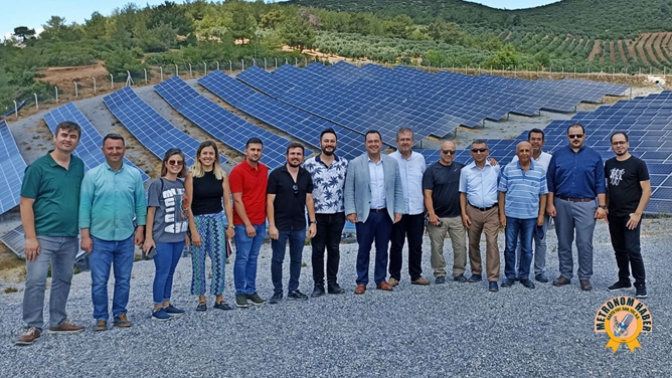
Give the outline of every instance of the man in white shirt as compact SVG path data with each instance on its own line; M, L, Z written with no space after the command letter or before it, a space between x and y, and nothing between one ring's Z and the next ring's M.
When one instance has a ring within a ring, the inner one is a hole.
M422 180L426 167L424 156L412 150L414 142L414 134L410 128L401 128L396 135L397 150L389 155L398 161L404 195L404 205L405 211L400 221L394 224L392 232L389 265L390 278L387 282L393 287L397 285L401 279L402 258L402 251L404 244L404 239L408 238L409 272L412 284L419 285L429 285L429 281L422 277L422 248L424 225L424 209Z

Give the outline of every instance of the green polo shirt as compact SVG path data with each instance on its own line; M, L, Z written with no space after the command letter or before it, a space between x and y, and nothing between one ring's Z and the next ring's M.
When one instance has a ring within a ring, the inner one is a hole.
M81 159L73 155L67 170L54 161L50 154L54 150L50 150L45 156L39 158L26 168L21 190L21 196L35 200L33 207L35 219L35 227L37 236L75 236L79 235L78 220L78 213L81 183L84 175L84 165Z

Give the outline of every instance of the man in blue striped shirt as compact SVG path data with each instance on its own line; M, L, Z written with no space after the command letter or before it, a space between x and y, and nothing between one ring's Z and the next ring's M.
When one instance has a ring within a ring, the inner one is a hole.
M534 289L534 283L529 279L530 267L532 256L532 241L535 228L543 226L547 191L546 172L542 166L531 159L532 147L529 142L520 142L517 146L516 151L517 161L513 161L502 169L499 185L499 205L500 223L506 228L505 267L505 278L501 287L510 287L514 284L517 276L525 288ZM521 242L521 252L519 266L520 271L516 273L516 252L517 244L519 237Z
M97 322L94 331L106 331L109 315L107 286L111 267L114 263L115 286L112 312L114 319L113 326L125 328L132 326L126 315L130 292L130 282L134 256L134 245L140 245L144 240L144 229L146 222L146 199L141 175L138 169L124 165L125 141L120 134L109 134L104 137L102 151L107 161L85 173L81 188L79 215L79 224L82 239L81 244L82 250L88 253L92 280L92 299L94 308L93 315Z

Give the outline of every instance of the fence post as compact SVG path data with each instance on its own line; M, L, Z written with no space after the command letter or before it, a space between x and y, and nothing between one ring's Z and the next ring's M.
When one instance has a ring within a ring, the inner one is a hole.
M178 66L179 65L175 64L175 75L178 76L179 76L179 71Z
M295 66L299 67L298 66L298 58L295 57Z
M277 70L278 66L278 62L277 57L273 59L275 59L275 67Z
M204 66L204 76L207 75L207 64L204 60L203 62Z
M147 70L145 67L144 71L145 79L145 84L149 83L148 82L148 77Z
M162 83L164 79L163 73L163 69L161 65L160 67L160 78Z
M257 59L253 58L252 59L253 64L251 65L256 66L256 60Z
M55 95L56 103L60 102L59 101L58 94L58 87L55 86Z
M217 67L217 71L221 70L220 69L220 65L219 61L216 61Z
M78 95L78 85L76 81L73 81L75 89L75 96L77 99Z
M36 93L34 93L35 102L36 110L39 110L38 97Z
M245 69L244 63L244 59L241 59L241 67L242 65L241 71L244 71Z
M304 69L307 65L307 59L304 55Z
M110 74L111 84L111 89L114 89L114 79L113 74Z
M92 77L93 81L94 93L97 93L97 89L96 78L94 77Z
M268 59L264 58L264 70L268 70L267 65L267 60Z
M188 63L190 77L193 77L192 67L191 63Z
M14 107L15 114L17 121L19 117L18 112L18 106L16 100L14 100L13 99Z
M234 71L233 70L232 67L232 62L233 61L229 60L230 72Z

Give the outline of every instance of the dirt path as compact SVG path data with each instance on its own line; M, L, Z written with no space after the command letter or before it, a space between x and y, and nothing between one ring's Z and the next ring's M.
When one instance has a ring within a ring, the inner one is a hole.
M623 63L627 63L628 61L628 60L625 53L624 43L623 40L618 40L618 48L620 55L620 57Z
M635 41L627 39L626 38L625 43L628 49L628 53L631 58L633 58L634 62L638 62L637 54L635 48L636 41Z
M648 59L646 55L645 50L644 43L647 37L643 34L638 40L636 43L637 54L638 54L641 60L645 65L650 66L651 64Z
M610 59L612 63L616 63L615 44L615 42L613 41L609 41Z
M512 35L512 31L509 31L507 35L504 40L504 41L508 41Z
M659 62L664 63L669 63L662 51L661 47L662 41L667 33L655 33L652 42L655 53Z
M594 42L593 47L588 57L589 62L590 61L594 61L595 57L599 55L601 52L601 44L599 39L596 39Z

